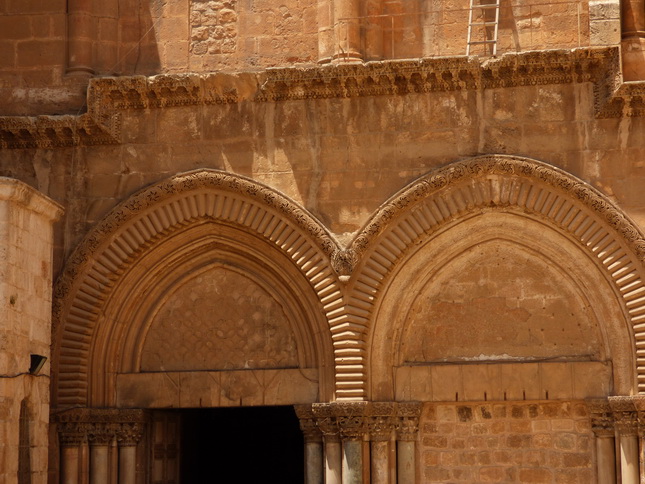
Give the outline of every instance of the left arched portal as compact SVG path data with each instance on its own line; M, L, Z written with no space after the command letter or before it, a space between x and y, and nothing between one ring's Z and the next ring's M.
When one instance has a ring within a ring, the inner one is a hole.
M317 221L289 199L260 184L228 173L206 170L179 175L139 192L114 210L85 240L72 256L55 290L54 364L57 368L52 402L59 410L73 406L149 408L293 404L332 400L334 391L332 343L322 299L336 292L337 279L330 267L330 258L338 249L335 241Z

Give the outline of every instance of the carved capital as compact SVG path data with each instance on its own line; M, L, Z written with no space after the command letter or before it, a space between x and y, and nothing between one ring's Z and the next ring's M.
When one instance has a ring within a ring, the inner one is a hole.
M609 403L612 410L616 428L621 436L633 436L638 435L638 414L633 397L627 396L617 396L615 397L609 397Z
M145 427L144 423L140 422L121 422L116 432L116 439L120 446L134 446L140 441L143 435Z
M303 433L305 443L316 442L320 442L322 439L322 430L317 426L315 417L312 410L311 405L296 405L294 408L300 424L300 428Z
M391 439L396 428L397 418L396 420L397 404L393 402L375 402L369 404L366 409L366 427L371 441L387 441Z
M335 402L332 407L332 411L336 418L340 435L342 440L361 440L366 431L365 415L367 406L367 402Z
M312 413L314 416L316 425L320 430L326 442L337 442L340 440L340 436L336 418L332 411L332 403L316 403L312 405Z
M419 402L399 402L397 409L397 440L404 441L413 441L417 440L419 428L419 419L423 405Z
M77 446L84 442L87 442L88 438L87 425L75 422L65 422L58 424L59 441L62 446Z
M588 399L586 402L589 409L591 420L592 430L597 437L613 437L615 433L615 423L612 409L607 399Z
M85 441L95 445L108 445L111 441L116 440L122 445L135 445L142 437L148 418L148 414L145 410L131 409L122 410L116 409L92 409L83 408L69 410L61 413L52 415L51 421L57 424L61 445L77 445Z

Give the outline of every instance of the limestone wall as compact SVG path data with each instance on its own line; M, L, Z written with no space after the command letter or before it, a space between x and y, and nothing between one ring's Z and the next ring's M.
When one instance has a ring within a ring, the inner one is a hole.
M31 473L33 484L47 482L48 425L49 421L49 361L37 376L29 374L31 353L50 357L51 327L52 244L52 220L60 216L60 208L21 182L0 177L0 430L0 482L15 482L20 463L21 471Z
M422 483L460 482L469 483L475 482L568 483L587 483L596 482L594 448L594 439L586 403L579 401L566 401L554 402L542 401L510 402L497 401L464 404L453 403L425 404L420 421Z

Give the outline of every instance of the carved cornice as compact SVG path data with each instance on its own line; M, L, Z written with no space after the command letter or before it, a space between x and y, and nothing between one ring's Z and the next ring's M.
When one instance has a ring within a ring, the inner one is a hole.
M594 86L596 115L600 117L645 116L644 83L622 83L618 47L591 47L570 50L552 50L505 54L498 58L482 61L475 57L443 57L412 60L396 60L358 64L331 64L313 67L271 68L263 72L230 74L220 73L94 78L90 81L87 96L88 113L78 116L0 117L0 148L42 148L121 143L121 111L129 109L165 108L179 106L239 103L243 101L262 102L327 98L343 98L515 87L520 86L592 82Z

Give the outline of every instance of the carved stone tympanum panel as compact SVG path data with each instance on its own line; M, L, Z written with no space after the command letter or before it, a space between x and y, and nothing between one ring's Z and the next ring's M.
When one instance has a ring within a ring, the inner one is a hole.
M224 369L279 368L298 367L295 339L284 311L276 299L264 288L248 277L228 268L216 266L194 276L175 290L160 305L153 319L143 348L141 364L141 371L215 370Z

